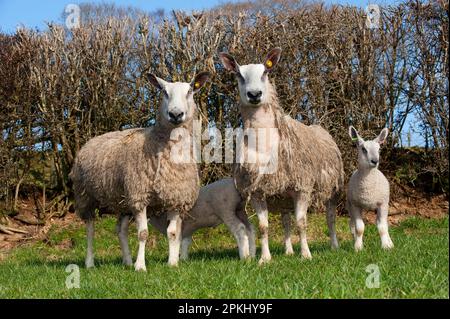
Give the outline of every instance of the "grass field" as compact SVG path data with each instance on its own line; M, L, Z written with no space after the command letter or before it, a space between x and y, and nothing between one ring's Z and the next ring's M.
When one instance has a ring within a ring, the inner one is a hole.
M147 273L137 273L132 269L121 265L120 250L117 237L114 233L115 218L101 218L96 224L96 268L91 270L84 269L85 237L84 229L80 223L76 223L65 229L51 229L48 240L17 248L4 260L0 262L0 298L449 298L449 238L448 217L441 219L431 219L409 218L396 227L390 228L395 247L392 251L382 251L375 225L366 226L364 252L354 253L347 226L348 218L338 217L338 234L342 248L336 251L330 250L328 242L324 215L312 214L309 219L310 248L314 259L309 261L299 258L299 244L295 241L296 256L284 256L281 240L282 233L279 218L271 215L271 238L272 262L264 266L258 266L257 260L239 262L235 242L224 226L205 230L195 234L189 261L182 262L178 268L169 268L166 264L168 248L167 241L162 235L152 232L147 251ZM80 265L80 288L66 289L66 267L70 264ZM370 265L376 265L380 271L379 288L366 288L366 279L370 273L365 270ZM137 246L134 223L131 228L130 245L135 256Z

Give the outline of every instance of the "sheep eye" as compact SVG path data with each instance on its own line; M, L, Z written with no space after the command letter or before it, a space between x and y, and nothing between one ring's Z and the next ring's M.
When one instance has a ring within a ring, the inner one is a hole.
M245 83L245 80L243 76L239 73L237 73L237 78L244 83Z
M365 154L367 154L367 151L365 147L362 147L362 152Z
M165 97L168 98L169 96L168 92L165 90L163 90Z

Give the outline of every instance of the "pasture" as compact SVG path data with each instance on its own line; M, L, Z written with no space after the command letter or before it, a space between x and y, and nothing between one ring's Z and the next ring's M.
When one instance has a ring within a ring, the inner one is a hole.
M146 257L147 273L137 272L122 265L118 239L114 232L115 219L111 217L98 218L96 225L96 268L89 270L84 269L85 243L85 233L83 225L76 219L66 228L53 227L45 240L32 243L15 248L0 262L0 298L449 298L449 237L448 218L430 219L411 216L390 230L395 247L392 251L383 251L380 247L380 241L375 225L370 224L366 226L364 251L357 253L353 252L353 241L348 230L348 219L345 215L337 218L337 228L341 246L339 250L333 252L329 246L324 214L309 214L309 229L310 247L313 259L309 261L300 259L298 238L294 236L295 256L284 256L281 222L278 215L271 215L270 243L273 256L272 263L258 267L257 259L243 262L238 259L238 253L234 239L223 225L213 229L204 229L195 234L189 261L181 262L178 268L167 267L168 245L166 238L151 228ZM66 280L69 273L65 271L69 264L80 265L80 288L66 289ZM380 269L379 288L368 288L365 283L370 273L365 270L370 265L375 265ZM137 245L135 226L132 222L130 229L130 245L135 259ZM252 222L256 224L256 217L251 217Z

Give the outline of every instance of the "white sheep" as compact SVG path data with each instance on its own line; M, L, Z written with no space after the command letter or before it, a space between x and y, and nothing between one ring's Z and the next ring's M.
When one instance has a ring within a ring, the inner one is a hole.
M352 175L348 184L347 197L347 206L350 216L350 228L355 240L355 250L360 251L363 247L363 241L364 223L361 214L362 210L377 210L377 227L381 240L382 248L387 249L393 248L393 243L389 235L388 230L389 186L389 182L383 174L378 168L379 162L379 154L380 144L384 143L388 135L388 129L384 128L379 135L374 140L368 141L364 141L353 126L349 126L349 135L356 144L358 151L358 168Z
M261 64L239 65L234 57L224 52L220 53L220 58L225 69L235 74L237 79L240 99L239 108L245 130L257 134L258 143L251 144L251 139L242 139L240 146L257 160L240 162L235 165L234 176L237 188L243 198L249 198L258 216L261 235L262 254L260 264L271 260L268 238L268 216L267 197L278 196L292 198L295 208L295 217L300 231L301 253L304 258L311 258L311 254L308 246L306 232L307 225L306 216L309 205L317 199L327 204L327 221L330 235L331 247L338 248L338 242L335 229L335 214L337 199L343 187L343 165L340 152L335 142L328 132L318 125L307 126L285 114L279 103L275 89L269 79L269 74L280 60L281 48L275 48L269 52ZM285 233L286 254L293 253L289 237L289 228ZM283 218L284 224L288 225L288 218Z
M110 132L91 139L78 152L70 176L73 182L76 213L86 222L87 232L87 244L86 267L94 267L93 245L95 210L113 212L120 216L124 213L134 215L137 224L139 245L135 269L145 271L145 244L148 236L147 215L158 214L162 207L167 213L168 226L166 229L169 242L169 265L174 266L178 263L181 240L182 217L192 208L197 199L200 186L196 161L179 162L174 159L171 153L173 146L182 143L191 143L190 136L185 136L186 140L172 137L173 130L181 128L192 135L193 122L196 112L196 106L192 95L204 85L210 75L206 72L202 72L195 77L192 83L169 83L151 74L147 74L150 82L164 93L156 124L148 128ZM119 234L123 255L123 261L127 266L131 264L127 235L124 228ZM128 221L129 216L119 218L119 230L125 224L121 219Z
M192 241L192 234L199 229L207 227L215 227L223 223L226 225L237 241L240 259L246 259L249 255L254 258L256 249L253 225L251 225L245 212L245 202L240 196L236 189L232 178L224 178L201 188L196 203L185 219L182 224L181 259L187 259L189 247ZM163 234L166 228L167 220L165 214L149 216L149 222Z

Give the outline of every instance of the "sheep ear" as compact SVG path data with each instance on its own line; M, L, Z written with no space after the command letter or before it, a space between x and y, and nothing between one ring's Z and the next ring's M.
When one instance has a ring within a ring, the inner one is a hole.
M384 128L380 133L378 137L374 139L374 141L380 144L383 144L386 140L389 132L388 128Z
M226 70L233 73L238 74L240 73L239 66L234 57L227 53L223 52L222 51L219 55L221 61Z
M201 72L197 74L194 79L191 83L191 87L192 87L194 93L198 92L211 77L211 74L208 72Z
M151 73L147 73L147 77L150 83L154 86L159 89L163 89L166 83L167 82L159 78L158 77Z
M360 144L364 141L363 140L359 135L356 129L352 126L350 126L349 129L349 136L351 137L352 141L358 144Z
M278 47L273 49L267 54L267 55L264 61L264 65L267 72L271 71L279 61L281 56L282 49Z

